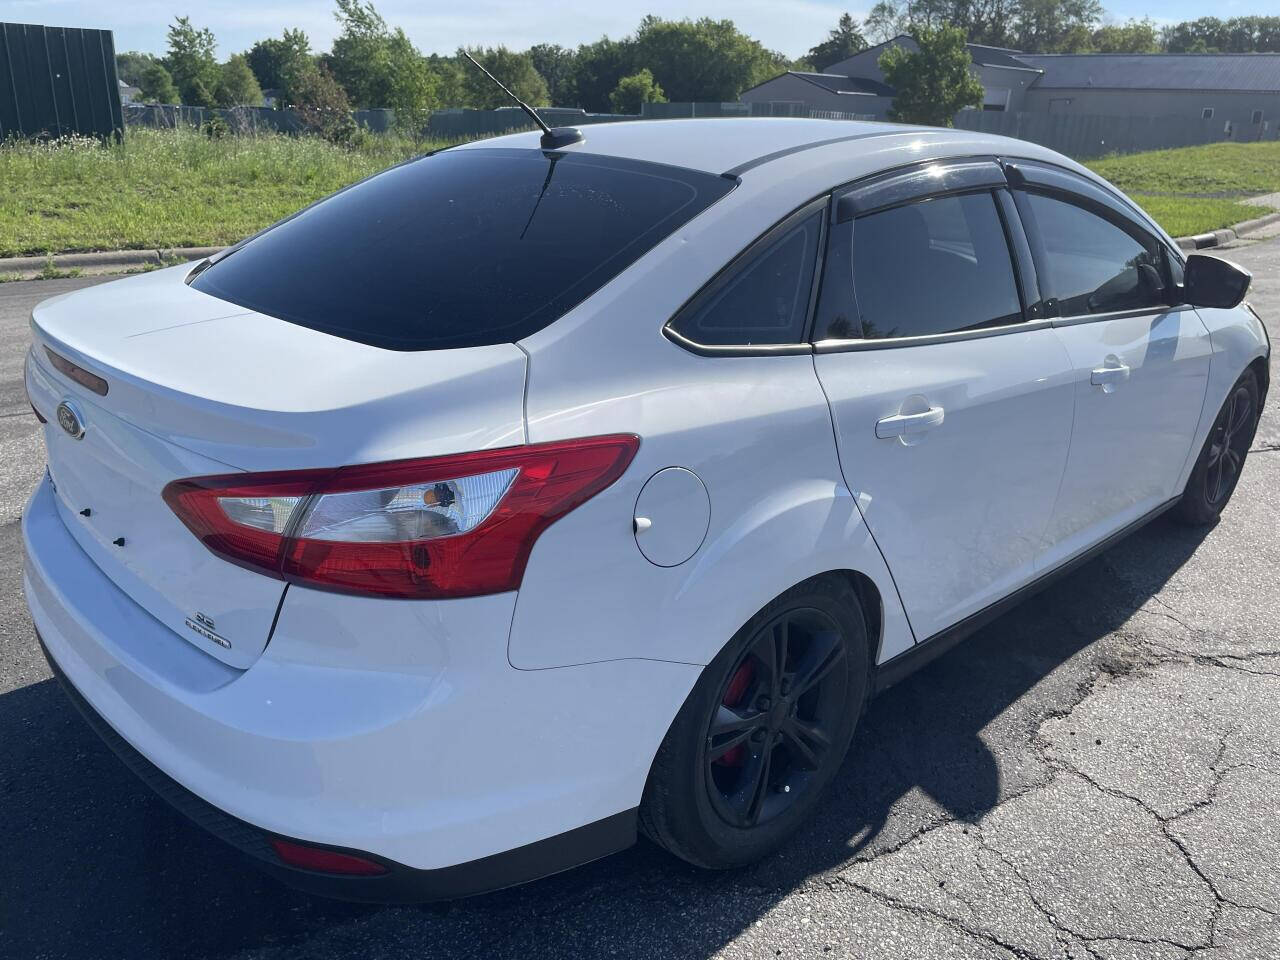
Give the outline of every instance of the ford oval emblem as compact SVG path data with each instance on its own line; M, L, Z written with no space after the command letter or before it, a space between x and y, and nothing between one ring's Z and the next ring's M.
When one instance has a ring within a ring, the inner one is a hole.
M84 422L79 412L71 401L63 400L56 409L56 417L59 424L64 431L74 439L80 439L84 436L85 430Z

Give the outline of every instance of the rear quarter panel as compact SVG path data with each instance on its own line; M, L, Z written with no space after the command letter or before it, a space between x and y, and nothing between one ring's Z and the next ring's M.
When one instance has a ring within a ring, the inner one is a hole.
M644 658L706 664L756 611L795 583L828 570L853 569L871 577L883 601L883 660L913 643L889 575L840 473L829 409L809 356L701 357L668 342L660 330L673 313L728 260L793 207L788 200L762 203L744 187L666 241L576 311L523 343L530 355L527 418L530 442L627 431L643 438L635 460L620 481L543 532L532 553L514 614L508 654L514 667L534 669L625 658ZM710 518L706 535L693 558L675 567L657 567L641 555L632 526L637 497L651 475L668 466L686 467L700 477L709 492Z

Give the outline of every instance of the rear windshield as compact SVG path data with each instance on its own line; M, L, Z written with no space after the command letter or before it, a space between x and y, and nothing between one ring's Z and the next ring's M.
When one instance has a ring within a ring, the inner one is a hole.
M674 231L733 188L733 180L677 167L582 154L547 155L537 150L471 149L446 151L397 166L349 188L276 225L195 276L190 285L208 294L271 316L354 341L395 350L422 350L512 342L534 333L571 309Z

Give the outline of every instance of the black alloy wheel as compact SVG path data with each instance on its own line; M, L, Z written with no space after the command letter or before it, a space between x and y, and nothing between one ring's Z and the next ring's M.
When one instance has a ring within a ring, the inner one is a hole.
M1254 435L1254 408L1253 397L1247 386L1237 383L1212 429L1205 481L1205 497L1210 506L1223 506L1233 490L1242 468Z
M694 865L716 869L734 868L763 858L781 846L817 807L843 761L868 694L871 655L862 605L849 580L836 574L816 577L792 587L752 617L708 664L672 724L654 760L639 811L640 828L650 839Z
M786 611L757 630L724 684L718 707L710 721L703 751L708 796L716 813L729 825L747 829L777 816L802 798L831 748L846 706L847 684L841 668L847 654L835 621L818 609L805 608Z
M1189 478L1178 506L1173 515L1182 522L1194 525L1205 525L1215 522L1231 497L1240 478L1246 458L1256 432L1260 410L1261 397L1256 374L1247 369L1231 389L1211 429Z

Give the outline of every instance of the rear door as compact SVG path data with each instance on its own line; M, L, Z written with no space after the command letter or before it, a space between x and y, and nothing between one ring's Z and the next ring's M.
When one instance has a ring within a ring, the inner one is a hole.
M934 164L857 187L837 202L815 331L815 366L832 408L843 472L893 575L917 639L922 641L995 601L1031 578L1035 553L1051 512L1068 454L1073 402L1067 354L1043 317L1025 243L1000 167L992 161L970 161L946 166Z
M1182 261L1121 201L1093 183L1057 168L1019 163L1014 172L1016 201L1032 248L1040 286L1055 332L1070 356L1075 399L1075 418L1071 449L1061 490L1036 568L1050 569L1171 499L1191 450L1207 386L1211 349L1207 329L1191 307L1175 306Z

